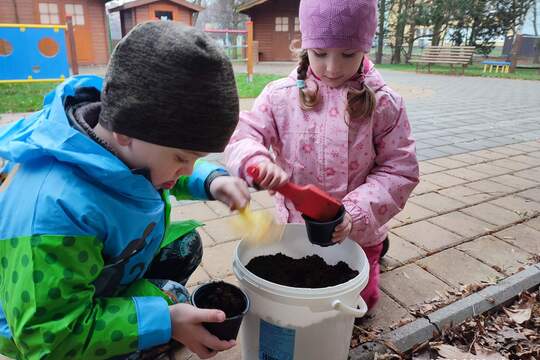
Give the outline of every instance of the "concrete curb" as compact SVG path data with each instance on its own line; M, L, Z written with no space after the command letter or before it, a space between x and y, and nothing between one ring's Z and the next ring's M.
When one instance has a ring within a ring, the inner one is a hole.
M534 288L540 285L540 262L493 285L444 307L428 315L424 318L420 318L388 333L384 334L379 344L366 346L361 345L350 352L349 360L364 360L373 359L376 353L393 352L388 346L382 345L389 342L393 349L403 353L412 349L417 345L430 340L440 334L442 330L464 321L468 318L485 313L507 303L513 299L520 293Z

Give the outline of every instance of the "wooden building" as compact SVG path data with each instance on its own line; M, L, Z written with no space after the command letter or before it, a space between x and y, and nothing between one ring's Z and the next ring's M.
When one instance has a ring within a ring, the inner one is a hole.
M120 11L120 16L122 36L125 36L136 24L150 20L167 20L178 21L193 26L193 14L202 11L203 7L193 4L185 0L137 0L109 9L110 12Z
M105 0L0 0L0 23L21 24L66 24L66 17L71 15L73 23L77 58L79 65L106 64L109 58L108 35L106 24Z
M248 15L254 23L254 41L258 41L258 53L260 61L290 61L294 59L293 55L290 50L291 43L296 39L300 39L299 6L300 0L254 0L238 7L238 11Z

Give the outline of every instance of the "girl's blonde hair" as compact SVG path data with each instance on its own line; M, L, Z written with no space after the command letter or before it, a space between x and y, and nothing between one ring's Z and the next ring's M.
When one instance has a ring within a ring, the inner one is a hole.
M376 99L375 94L371 88L364 83L362 83L361 89L349 88L347 97L348 99L348 111L351 119L360 118L371 117L375 110L376 104ZM316 82L316 87L314 90L307 87L308 86L299 89L300 97L300 105L303 110L313 110L320 102L320 96L318 86ZM301 50L296 50L299 61L297 73L297 79L306 81L308 69L310 64L307 49L299 49Z

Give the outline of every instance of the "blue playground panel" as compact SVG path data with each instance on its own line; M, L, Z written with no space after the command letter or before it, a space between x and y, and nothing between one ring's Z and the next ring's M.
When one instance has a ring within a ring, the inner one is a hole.
M12 51L9 55L0 55L0 82L40 81L49 80L61 80L69 76L69 67L67 55L65 35L66 30L66 26L59 25L55 26L34 25L12 24L0 24L0 40L7 42L11 45ZM46 38L52 40L57 44L58 49L57 53L50 57L46 56L39 51L39 42Z

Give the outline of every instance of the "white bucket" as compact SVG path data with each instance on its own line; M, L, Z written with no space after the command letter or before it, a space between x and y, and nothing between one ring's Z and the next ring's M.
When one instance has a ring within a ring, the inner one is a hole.
M233 270L243 290L248 294L251 304L250 310L243 320L240 332L240 339L243 360L344 360L348 358L349 346L355 317L363 317L368 310L364 301L359 295L367 284L369 275L369 265L365 254L359 245L348 239L341 244L328 247L321 247L311 244L308 240L305 226L301 224L287 224L281 242L261 247L254 247L244 241L237 246L233 261ZM252 258L263 255L272 255L280 252L295 259L315 254L320 256L331 266L343 261L359 273L355 278L336 286L314 289L283 286L265 280L253 274L245 267Z

